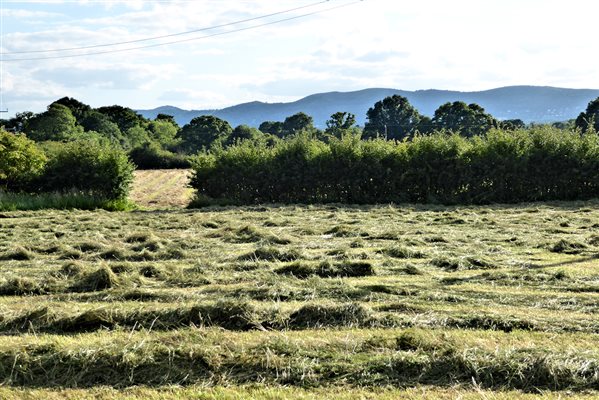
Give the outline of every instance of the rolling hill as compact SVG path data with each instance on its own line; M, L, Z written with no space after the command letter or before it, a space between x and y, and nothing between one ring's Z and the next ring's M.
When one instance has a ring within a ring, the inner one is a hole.
M244 124L256 127L263 121L283 121L286 117L301 111L313 116L316 127L324 127L326 120L336 111L347 111L355 114L359 125L363 125L366 120L366 111L377 101L394 94L404 96L423 114L431 116L442 103L453 101L460 101L479 104L498 119L521 119L526 122L547 122L564 121L575 117L586 108L589 101L599 97L599 90L528 86L511 86L476 92L466 92L439 90L404 91L395 89L373 88L350 92L331 92L314 94L293 102L285 103L267 103L255 101L221 109L207 110L185 110L171 106L164 106L149 110L136 110L144 116L152 119L159 113L173 115L179 124L186 124L194 117L202 115L213 115L228 121L233 126Z

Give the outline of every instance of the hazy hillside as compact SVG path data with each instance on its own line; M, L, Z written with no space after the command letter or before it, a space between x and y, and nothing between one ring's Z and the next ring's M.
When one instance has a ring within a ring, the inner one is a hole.
M294 102L286 103L274 103L252 102L237 105L218 110L183 110L169 105L150 110L137 110L146 117L153 118L159 113L172 114L181 125L189 122L193 117L201 115L214 115L226 120L233 126L244 124L257 127L260 123L267 120L282 121L288 116L301 111L313 116L316 126L323 127L331 114L338 111L348 111L355 114L359 124L363 125L366 119L366 112L375 102L393 94L405 96L423 114L432 116L436 108L445 102L458 100L470 103L474 102L480 105L497 118L502 119L518 118L528 122L548 122L568 120L575 117L586 108L589 101L599 97L599 90L525 86L513 86L476 92L466 92L435 90L404 91L394 89L374 88L351 92L330 92L311 95Z

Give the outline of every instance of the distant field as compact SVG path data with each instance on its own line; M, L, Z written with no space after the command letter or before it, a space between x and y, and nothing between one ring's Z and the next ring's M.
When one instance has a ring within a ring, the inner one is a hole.
M169 208L179 208L187 206L193 194L193 189L186 187L189 179L190 170L173 169L167 170L141 170L135 171L134 181L130 195L130 199L141 207L146 209Z
M588 202L477 207L409 206L267 206L189 210L179 209L129 212L77 211L4 212L0 214L0 335L0 398L165 398L238 399L379 398L591 398L599 396L599 201ZM141 171L133 194L150 206L183 204L184 194L173 195L169 188L184 180L184 170L145 180Z

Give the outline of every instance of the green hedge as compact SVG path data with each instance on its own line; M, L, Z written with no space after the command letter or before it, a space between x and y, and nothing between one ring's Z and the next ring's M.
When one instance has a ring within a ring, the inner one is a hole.
M133 178L134 165L129 161L125 152L119 148L93 140L81 140L67 143L46 143L45 150L48 160L42 175L30 184L29 191L34 192L80 193L111 200L123 199L127 197Z
M324 202L356 203L407 202L472 203L540 201L547 200L572 200L599 197L599 135L592 133L567 132L547 127L541 127L528 130L509 131L493 130L484 136L469 138L442 133L415 137L412 141L396 142L381 140L363 141L351 136L326 143L300 135L271 147L250 142L198 155L194 162L193 186L199 199L210 199L217 203L225 201L242 204L273 202L319 203Z
M137 169L186 169L192 167L188 157L188 156L171 152L161 148L159 144L155 143L146 143L141 146L135 148L128 153L131 160L137 167Z

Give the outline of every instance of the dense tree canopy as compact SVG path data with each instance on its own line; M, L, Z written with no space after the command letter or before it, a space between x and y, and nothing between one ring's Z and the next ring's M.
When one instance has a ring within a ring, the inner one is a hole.
M580 114L577 118L575 122L576 127L581 129L582 131L586 131L592 128L595 132L599 132L599 97L589 103L585 111Z
M264 136L264 133L255 128L253 128L247 125L238 125L232 132L227 139L225 145L230 145L246 140L257 140Z
M499 128L506 130L511 130L511 131L525 128L526 124L520 119L507 119L509 120L505 120L499 121Z
M117 124L111 121L109 117L104 114L94 110L87 112L87 116L82 119L80 123L84 130L96 132L103 137L108 139L114 143L118 143L122 138L122 134Z
M283 128L283 123L278 121L265 121L260 124L258 129L262 132L266 133L280 137L282 136Z
M181 129L180 134L182 148L189 153L195 153L204 148L208 149L216 142L224 142L233 131L228 122L213 116L208 116L204 115L193 119Z
M174 125L178 130L179 126L174 117L174 116L166 114L160 113L155 117L154 121L165 121L169 122L173 125Z
M51 104L46 112L36 115L27 121L24 128L24 131L28 137L36 141L68 141L78 136L83 132L83 128L77 124L76 120L69 108L60 104Z
M76 119L79 124L82 120L88 116L91 111L92 113L92 107L88 105L83 103L76 99L68 97L64 97L51 104L58 104L63 105L70 109L73 115Z
M37 148L34 142L30 140L23 135L10 133L0 127L0 187L8 188L13 184L20 181L25 181L41 172L44 166L46 159L42 151Z
M378 102L371 108L367 112L367 121L364 128L364 138L371 138L381 136L390 139L400 140L413 134L417 129L422 118L418 111L410 104L407 98L397 95L392 95Z
M116 105L111 106L101 107L96 110L106 115L112 122L116 123L119 128L121 132L126 132L133 127L143 125L145 119L134 111L132 109Z
M432 122L434 130L446 130L459 133L464 136L468 137L478 135L485 133L494 127L497 127L498 123L491 115L486 113L484 109L478 105L473 103L468 105L463 102L458 101L451 103L446 103L440 106L435 112Z
M151 139L165 146L173 146L176 142L176 136L179 130L179 128L175 121L170 118L157 118L153 121L149 123L149 135Z
M302 112L300 112L286 118L283 124L283 136L288 136L297 133L301 131L309 130L314 128L313 123L313 118L310 116Z

